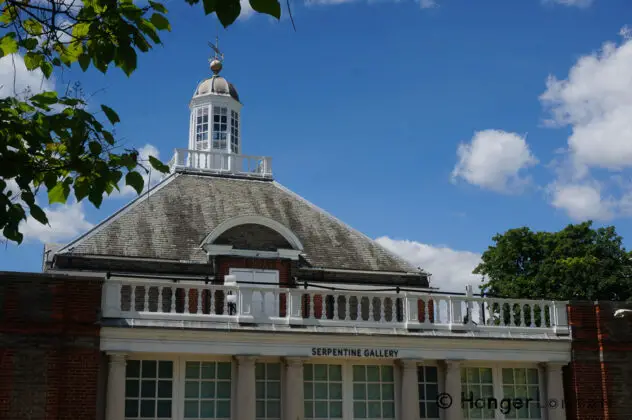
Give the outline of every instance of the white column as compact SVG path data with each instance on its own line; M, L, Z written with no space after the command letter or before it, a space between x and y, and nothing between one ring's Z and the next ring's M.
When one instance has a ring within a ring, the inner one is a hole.
M446 360L445 363L445 392L439 396L438 401L439 409L443 411L443 419L454 420L463 420L463 415L461 405L461 380L460 361Z
M286 367L286 374L285 399L284 403L285 411L285 419L290 420L304 420L304 396L303 373L303 365L304 359L297 357L285 357Z
M419 420L420 416L419 409L419 397L417 371L417 361L413 360L403 359L399 361L401 369L402 377L401 392L401 420Z
M237 381L237 416L234 418L241 420L255 420L256 416L256 390L255 367L256 357L252 356L236 356L238 366Z
M109 363L106 402L106 420L124 420L125 406L125 377L126 359L127 355L124 353L109 353Z
M543 363L542 365L545 375L545 384L547 408L547 420L565 420L566 418L565 408L563 404L564 396L564 391L562 371L564 364L558 363Z

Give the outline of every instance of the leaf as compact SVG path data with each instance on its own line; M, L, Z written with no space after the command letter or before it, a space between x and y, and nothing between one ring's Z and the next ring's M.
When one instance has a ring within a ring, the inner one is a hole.
M25 54L24 59L25 65L28 71L29 70L33 70L41 66L42 63L44 59L43 54L30 51Z
M150 22L159 30L166 30L171 31L171 27L169 22L163 15L156 13L155 13L150 17Z
M51 75L53 71L53 66L50 62L46 61L41 64L40 68L44 74L47 79L50 78Z
M23 20L22 25L23 27L29 35L36 36L40 36L43 32L43 28L41 23L34 19L28 19L24 21Z
M149 156L149 162L152 167L162 173L168 173L170 169L169 170L169 166L166 165L156 158L152 156Z
M167 13L167 10L165 6L161 3L155 2L150 0L149 3L152 8L158 12L165 14Z
M30 215L36 220L43 224L48 224L48 219L46 214L37 204L33 204L29 206L30 211Z
M208 15L215 12L217 3L217 0L203 0L203 5L205 14Z
M130 76L136 68L137 64L137 55L134 49L128 46L120 46L116 52L116 62L118 67L121 67L128 77Z
M78 61L81 68L84 72L89 68L90 62L90 57L87 53L83 53L83 54L79 56Z
M144 181L140 173L133 171L134 172L129 172L127 173L125 178L126 180L126 184L131 186L135 189L138 194L141 194L143 190L144 185Z
M39 106L45 106L54 104L58 102L57 92L52 91L46 91L48 92L43 92L34 96L30 98L30 101L34 103Z
M267 14L272 16L280 20L281 12L281 6L278 0L249 0L251 7L257 12Z
M21 43L21 45L29 51L34 49L38 46L38 42L36 38L26 38L28 39L24 39Z
M91 141L88 146L91 153L98 156L99 155L100 155L102 151L102 147L100 143L96 141Z
M16 242L19 244L22 242L23 238L23 234L22 234L16 229L17 223L15 225L13 224L9 224L3 228L3 236L4 236L8 239Z
M10 35L12 34L8 34L0 39L0 51L1 53L0 57L12 54L18 52L18 44L16 40Z
M53 188L48 191L49 204L60 203L65 204L69 195L70 191L69 185L65 182L59 181Z
M240 0L223 0L216 5L216 14L221 24L225 27L227 27L233 23L239 17L241 10Z
M88 178L81 176L77 177L74 183L74 193L76 198L78 202L80 201L88 195L91 186Z
M120 122L120 118L119 117L115 111L109 107L105 105L101 105L101 107L106 116L112 125L116 124L116 123Z
M87 37L90 31L90 24L88 23L82 22L74 25L72 29L72 33L74 38L83 39Z

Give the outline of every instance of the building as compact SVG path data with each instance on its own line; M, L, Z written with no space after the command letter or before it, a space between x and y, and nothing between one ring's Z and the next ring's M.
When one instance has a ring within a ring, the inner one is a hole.
M13 334L2 359L8 373L19 360L28 365L15 343L35 340L36 330L11 330L27 302L18 296L45 294L52 303L47 316L72 322L72 328L59 326L56 355L68 350L74 355L43 369L63 388L71 382L74 389L46 400L42 418L169 419L291 420L358 419L566 419L562 367L573 361L566 302L497 299L473 295L471 288L460 294L441 293L428 282L430 276L273 180L271 158L249 156L241 137L242 107L236 88L220 75L223 63L216 57L211 63L212 76L199 84L190 103L191 115L188 147L175 151L170 174L157 185L71 243L46 249L43 275L4 274L14 282L2 289L12 303L5 305L4 334ZM19 377L6 373L0 383L31 383L38 375L28 370ZM94 400L94 417L77 414L83 400ZM0 385L0 415L14 389ZM18 412L30 413L40 405L34 403ZM40 315L28 313L29 322L38 322ZM47 287L27 287L35 279Z

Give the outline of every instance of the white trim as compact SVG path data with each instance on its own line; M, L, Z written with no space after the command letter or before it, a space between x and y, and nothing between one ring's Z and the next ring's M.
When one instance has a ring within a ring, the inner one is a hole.
M558 340L547 341L541 340L516 340L462 338L428 338L423 340L424 344L420 348L418 337L396 337L369 335L351 336L347 335L297 334L274 334L263 332L167 330L155 328L127 328L105 327L101 329L101 351L178 353L220 355L252 355L254 350L260 356L312 357L312 348L323 347L357 347L377 349L398 349L397 358L427 360L457 360L487 362L497 361L519 363L557 362L564 363L570 362L570 342ZM342 357L337 360L348 360Z
M293 249L301 251L303 250L303 245L295 234L288 228L282 224L272 219L261 216L238 216L224 221L214 228L210 234L203 240L201 247L204 248L208 245L212 244L218 237L226 231L234 227L245 224L258 224L269 228L275 231L285 238L293 248Z
M276 251L262 251L254 250L234 249L232 245L221 245L209 244L204 247L209 256L232 256L252 258L274 259L279 258L285 259L298 260L302 251L290 249L279 249Z

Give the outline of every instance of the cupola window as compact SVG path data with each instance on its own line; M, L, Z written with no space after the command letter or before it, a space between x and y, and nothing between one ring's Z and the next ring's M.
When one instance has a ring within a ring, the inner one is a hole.
M208 107L201 107L196 110L196 118L195 135L196 143L195 145L197 150L209 150L209 114Z
M227 121L228 117L228 107L213 107L213 149L227 151L227 129L228 125Z
M231 153L239 153L239 113L231 110Z

